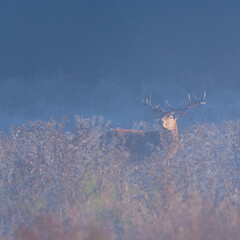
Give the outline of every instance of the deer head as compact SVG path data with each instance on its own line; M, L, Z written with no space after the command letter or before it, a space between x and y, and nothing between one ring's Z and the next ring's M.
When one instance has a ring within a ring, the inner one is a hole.
M185 115L186 111L189 109L191 109L200 104L205 104L206 93L205 91L203 96L199 101L194 94L194 102L192 103L190 94L188 94L188 104L186 107L178 108L173 108L166 100L166 103L170 109L170 111L166 111L161 108L160 105L153 106L151 100L151 94L150 96L148 100L147 98L145 102L142 98L142 103L147 106L150 110L159 114L160 121L163 127L164 128L172 132L176 132L177 134L177 119Z

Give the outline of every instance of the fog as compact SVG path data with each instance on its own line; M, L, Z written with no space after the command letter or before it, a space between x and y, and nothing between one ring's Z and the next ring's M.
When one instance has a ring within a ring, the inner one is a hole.
M166 110L165 99L176 108L187 103L187 93L196 94L199 99L207 91L206 104L190 110L179 122L179 127L183 129L194 124L208 122L220 123L224 120L238 120L240 115L239 96L240 84L239 77L240 50L239 46L240 38L240 2L236 1L151 1L109 1L105 0L81 1L72 0L68 1L12 0L8 1L0 1L0 109L1 113L0 128L6 130L13 125L17 127L27 121L57 119L59 120L66 116L73 124L75 115L90 117L94 115L102 115L106 121L110 120L113 127L122 127L131 128L134 122L145 121L154 121L151 112L141 104L141 99L152 95L153 104L161 104Z

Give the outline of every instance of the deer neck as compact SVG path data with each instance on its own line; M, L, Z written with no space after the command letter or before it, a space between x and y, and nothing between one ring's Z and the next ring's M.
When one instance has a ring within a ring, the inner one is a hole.
M177 123L176 126L175 126L173 131L172 132L173 137L178 141L179 139L178 132Z
M161 141L165 154L168 159L171 159L176 153L178 149L179 141L178 131L177 124L173 129L169 130L163 127L162 130L163 130L161 135L160 133L160 137Z
M162 127L162 129L164 133L165 134L170 137L177 139L178 139L178 130L177 126L178 125L174 126L174 128L170 130L164 127Z

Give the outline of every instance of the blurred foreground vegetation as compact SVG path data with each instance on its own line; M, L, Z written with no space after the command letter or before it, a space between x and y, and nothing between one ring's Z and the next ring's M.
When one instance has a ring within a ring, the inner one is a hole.
M180 134L181 141L178 152L171 160L169 164L160 148L153 148L151 155L140 159L129 155L126 149L117 147L118 139L114 138L103 148L102 143L102 138L109 128L100 117L85 119L78 116L76 126L73 132L66 132L64 128L65 122L57 122L53 120L49 122L30 122L18 128L11 129L9 134L0 133L0 232L3 239L35 240L46 239L71 239L76 240L89 239L177 239L182 240L199 239L239 239L240 233L240 132L240 122L225 122L221 125L209 124L196 125L187 129ZM141 122L134 127L146 130L154 127Z

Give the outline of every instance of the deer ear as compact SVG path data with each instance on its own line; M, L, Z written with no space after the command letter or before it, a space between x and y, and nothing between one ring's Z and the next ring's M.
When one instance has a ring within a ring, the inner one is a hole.
M182 111L174 114L174 118L177 119L183 117L185 115L186 111Z

